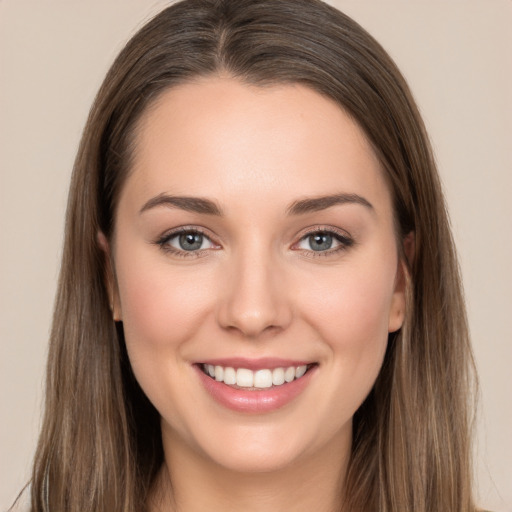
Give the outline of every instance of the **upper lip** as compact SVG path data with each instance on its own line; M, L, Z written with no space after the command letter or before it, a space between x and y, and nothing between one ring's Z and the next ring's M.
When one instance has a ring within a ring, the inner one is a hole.
M308 360L287 359L270 357L256 358L233 357L231 358L218 358L203 360L197 364L206 364L216 366L239 368L243 368L251 370L266 369L273 369L283 367L283 368L309 365L314 363L314 361Z

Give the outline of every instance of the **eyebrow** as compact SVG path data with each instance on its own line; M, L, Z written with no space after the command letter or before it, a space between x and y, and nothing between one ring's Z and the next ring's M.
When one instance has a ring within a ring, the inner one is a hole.
M166 206L172 208L176 208L196 213L220 216L223 215L221 208L214 202L208 199L196 197L180 196L174 196L163 193L149 200L144 204L139 213L141 214L150 209L160 206Z
M200 214L223 216L222 210L214 201L204 198L185 196L174 196L163 193L147 201L140 210L140 214L150 209L160 206L164 206L172 208L176 208ZM368 200L361 196L356 194L349 194L341 193L298 200L293 202L286 210L288 215L299 215L314 212L321 211L337 205L350 204L359 204L373 211L373 206Z
M373 211L374 211L373 205L368 200L361 196L356 194L350 194L343 193L337 194L304 199L295 201L288 207L287 212L290 215L297 215L325 210L335 205L352 204L359 204Z

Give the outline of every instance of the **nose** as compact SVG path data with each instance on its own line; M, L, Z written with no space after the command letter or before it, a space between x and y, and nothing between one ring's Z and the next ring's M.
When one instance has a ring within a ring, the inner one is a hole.
M224 281L225 285L218 304L217 315L218 322L221 327L230 331L237 332L247 338L255 339L271 332L278 332L287 328L292 318L292 306L283 271L270 254L263 255L261 251L247 251L246 255L240 254L229 262L228 276Z

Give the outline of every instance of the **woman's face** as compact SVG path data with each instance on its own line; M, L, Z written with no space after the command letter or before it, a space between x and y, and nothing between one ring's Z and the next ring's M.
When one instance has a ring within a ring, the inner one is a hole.
M390 193L377 159L359 127L332 101L301 85L253 87L230 78L211 77L176 87L164 93L139 122L132 170L122 190L117 211L113 249L117 285L115 314L123 323L128 353L137 381L161 415L164 445L178 452L189 453L203 461L239 471L268 471L317 457L339 457L350 450L352 416L368 394L381 367L389 333L401 327L404 311L403 281L397 254Z

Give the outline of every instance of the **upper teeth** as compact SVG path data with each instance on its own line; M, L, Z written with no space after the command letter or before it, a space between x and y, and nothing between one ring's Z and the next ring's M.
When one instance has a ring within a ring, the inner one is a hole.
M262 369L254 371L243 368L224 367L219 365L203 364L204 371L217 381L222 382L228 385L237 385L238 387L257 388L268 388L273 385L278 386L292 381L301 377L306 373L307 365L297 366L283 367L272 369Z

